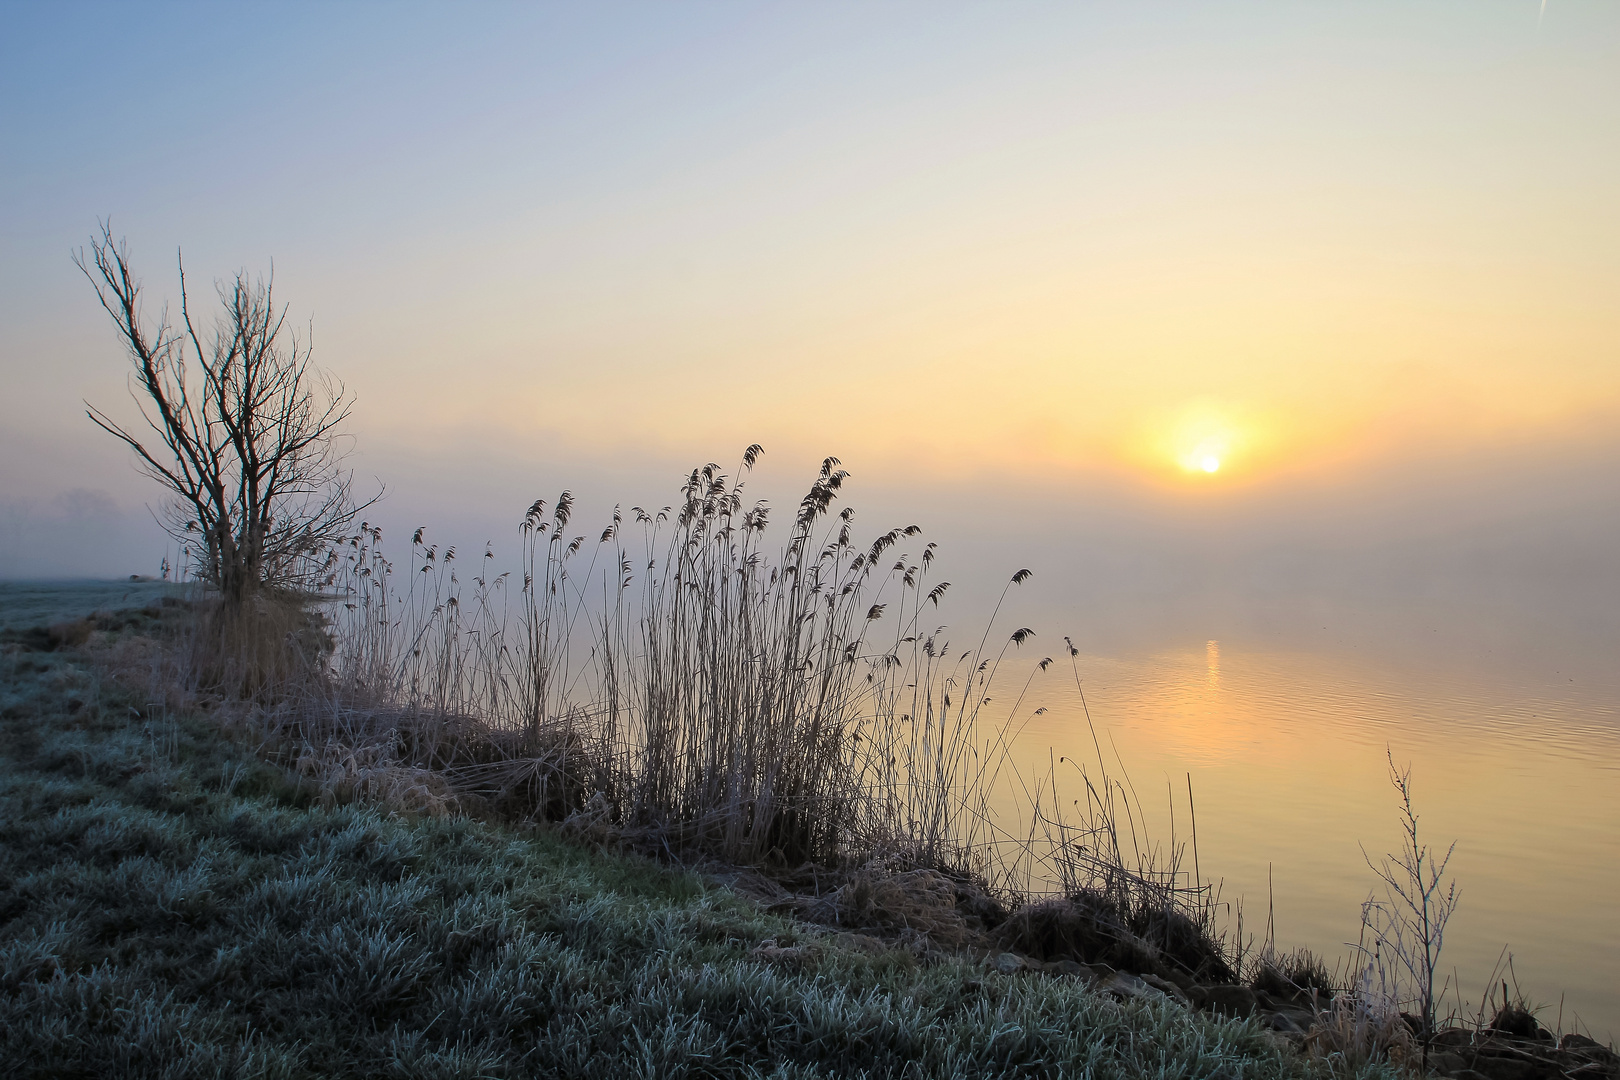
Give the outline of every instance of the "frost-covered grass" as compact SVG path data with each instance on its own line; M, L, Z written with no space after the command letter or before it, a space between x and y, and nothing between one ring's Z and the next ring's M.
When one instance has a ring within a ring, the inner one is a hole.
M25 629L88 616L95 611L137 608L157 602L161 597L182 594L185 587L162 581L85 580L0 581L0 630Z
M7 1076L602 1076L1027 1076L1299 1078L1330 1075L1331 1065L1295 1057L1250 1023L1211 1020L1170 1005L1113 1002L1068 979L993 974L967 960L923 961L903 950L871 954L848 950L689 875L636 857L596 853L551 833L452 817L408 819L364 805L326 807L206 719L154 712L100 674L82 652L39 652L17 637L0 654L0 1058Z

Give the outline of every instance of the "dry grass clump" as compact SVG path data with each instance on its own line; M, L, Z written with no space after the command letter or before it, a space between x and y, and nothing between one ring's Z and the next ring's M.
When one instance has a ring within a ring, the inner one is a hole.
M46 635L53 648L69 648L82 646L88 641L91 634L95 629L95 621L89 617L75 620L57 622L46 628Z
M190 669L187 681L200 691L226 699L271 703L303 689L318 679L333 646L321 616L310 610L310 598L304 594L271 590L266 587L233 604L213 595L193 601L194 615L185 644Z
M1231 983L1238 980L1220 940L1184 911L1152 903L1134 903L1095 889L1022 907L1000 928L997 937L1003 947L1044 961L1068 959L1087 964L1105 964L1115 969L1207 983Z
M274 753L315 784L324 801L377 797L393 807L437 813L455 809L514 820L561 821L582 810L597 780L587 768L597 758L565 725L541 732L492 730L475 717L435 715L418 710L351 701L344 694L328 691L328 696L305 695L276 703L259 712L259 729Z
M1084 762L1072 757L1057 758L1034 786L1031 835L1015 852L1028 867L1025 875L1058 882L1061 896L1021 909L1000 931L1002 946L1045 960L1068 959L1173 979L1233 984L1248 967L1239 907L1234 935L1229 935L1219 924L1219 886L1202 879L1197 857L1197 826L1189 776L1187 796L1190 841L1179 841L1174 830L1179 815L1171 797L1172 836L1166 846L1150 838L1139 799L1119 756L1106 754L1086 705L1073 643L1065 639L1075 686L1092 741L1093 756ZM1079 791L1079 798L1061 799L1064 788Z
M946 949L958 949L970 940L967 918L958 908L958 883L937 870L917 869L889 872L879 868L859 871L824 899L833 917L815 920L853 929L928 941Z
M328 663L334 646L324 615L312 608L315 596L265 588L232 605L218 596L194 584L175 587L143 608L94 613L91 617L51 627L51 635L74 633L73 645L91 644L105 666L149 695L174 698L178 706L222 708L236 716L294 698L304 698L326 684Z
M435 771L402 763L382 744L351 748L335 742L318 748L309 745L294 761L295 773L315 783L323 805L361 800L380 804L393 810L441 817L456 808L459 801L441 775Z
M876 947L880 939L926 955L984 948L993 942L989 934L1009 918L1008 903L1017 899L1000 897L982 880L960 871L918 868L888 857L849 867L802 866L793 870L772 869L765 873L732 866L709 864L704 867L711 877L764 909L832 929L855 932L860 941ZM566 831L583 815L577 815L564 825Z
M1420 1065L1422 1058L1421 1048L1411 1028L1402 1017L1397 1001L1368 992L1365 986L1335 995L1326 1009L1320 1012L1304 1041L1305 1050L1311 1057L1341 1060L1355 1067L1382 1062L1403 1066Z
M1251 981L1253 987L1281 1000L1305 997L1326 1001L1330 999L1336 988L1333 976L1322 960L1308 949L1303 947L1287 953L1262 955Z

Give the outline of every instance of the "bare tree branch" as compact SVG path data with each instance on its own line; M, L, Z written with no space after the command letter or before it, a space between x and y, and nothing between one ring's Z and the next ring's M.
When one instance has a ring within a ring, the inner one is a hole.
M274 303L273 278L250 280L244 271L217 287L222 309L206 339L192 317L183 262L179 257L181 327L172 326L165 308L150 329L142 316L141 285L131 270L125 244L114 240L105 221L87 256L82 249L73 257L116 327L133 369L129 391L155 440L144 441L101 409L86 403L87 418L134 450L140 468L173 495L162 522L171 535L196 550L196 575L219 589L228 602L238 603L260 588L308 588L320 585L320 552L344 538L357 514L377 498L356 505L339 440L354 401L341 384L312 365L310 347L287 329L287 308Z

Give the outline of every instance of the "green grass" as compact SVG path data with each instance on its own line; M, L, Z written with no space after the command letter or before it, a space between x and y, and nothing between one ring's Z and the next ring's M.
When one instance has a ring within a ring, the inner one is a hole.
M758 912L737 896L641 858L590 851L555 834L453 817L406 819L366 805L326 806L203 717L172 717L114 685L82 651L37 652L15 637L0 657L0 1060L8 1077L377 1076L474 1077L1025 1076L1278 1078L1391 1074L1299 1059L1251 1023L1212 1020L1169 1005L1113 1002L1068 979L999 976L966 959L925 959L900 949L873 955L840 948L810 929ZM796 952L756 955L767 941Z

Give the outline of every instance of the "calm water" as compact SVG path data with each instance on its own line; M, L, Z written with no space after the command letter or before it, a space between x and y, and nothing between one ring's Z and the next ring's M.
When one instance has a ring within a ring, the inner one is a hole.
M1422 837L1442 848L1457 841L1451 868L1462 898L1446 936L1443 964L1464 997L1477 1003L1506 947L1522 992L1544 1007L1542 1018L1606 1038L1620 1035L1620 672L1616 642L1603 624L1557 640L1533 620L1514 621L1503 611L1427 611L1398 620L1359 619L1348 606L1254 628L1255 620L1210 619L1215 624L1248 623L1224 638L1179 631L1113 649L1088 643L1077 664L1093 718L1112 740L1163 840L1169 787L1183 816L1188 773L1196 794L1200 860L1204 876L1224 879L1224 895L1245 897L1246 929L1263 935L1270 877L1279 948L1303 945L1330 958L1344 957L1357 934L1360 904L1376 882L1362 855L1399 850L1397 805L1384 755L1411 766ZM1066 687L1045 677L1034 693L1050 711L1032 720L1019 738L1023 755L1094 757L1069 674Z

